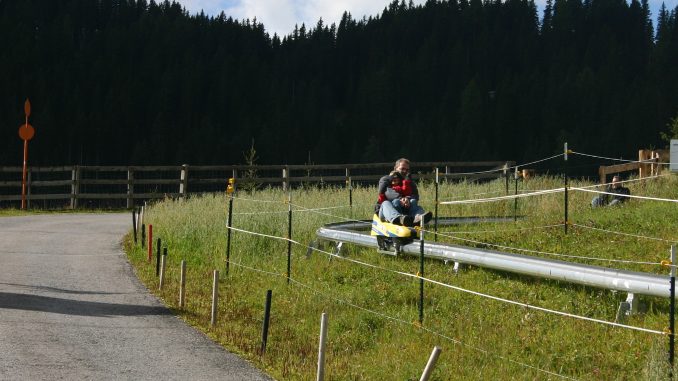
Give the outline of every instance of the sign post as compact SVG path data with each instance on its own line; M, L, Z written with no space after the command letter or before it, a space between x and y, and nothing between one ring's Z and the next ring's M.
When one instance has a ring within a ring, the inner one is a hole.
M30 102L27 98L24 104L25 118L25 123L19 127L19 137L24 141L23 160L22 183L22 198L21 209L24 210L26 209L26 191L27 169L28 147L28 141L32 139L35 133L34 129L28 122L28 118L31 112L31 107Z

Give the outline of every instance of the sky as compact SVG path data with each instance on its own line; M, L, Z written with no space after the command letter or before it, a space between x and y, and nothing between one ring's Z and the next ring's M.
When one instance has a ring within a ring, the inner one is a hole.
M256 18L258 22L263 23L266 30L271 35L276 32L279 36L289 35L294 29L296 23L299 27L303 22L307 27L314 27L321 17L326 25L338 24L344 11L348 11L354 19L360 19L364 16L378 15L392 0L177 0L191 15L203 11L210 16L215 16L223 11L226 15L240 20ZM656 16L663 1L669 10L674 9L678 4L678 0L649 0L652 21L656 23ZM545 0L535 0L541 16ZM426 0L412 0L415 5L423 4Z

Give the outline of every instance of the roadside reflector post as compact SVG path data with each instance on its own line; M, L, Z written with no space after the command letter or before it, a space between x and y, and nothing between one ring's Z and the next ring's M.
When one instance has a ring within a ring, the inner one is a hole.
M324 381L324 372L325 352L327 332L327 314L322 312L321 319L320 336L319 345L318 364L316 381Z
M164 283L165 274L166 268L166 255L163 255L161 261L160 273L159 282L159 290L162 290Z
M214 327L217 322L217 317L218 295L218 290L219 274L218 270L213 270L213 283L212 296L211 319L211 326Z
M137 243L137 232L136 225L137 221L136 216L136 209L132 209L132 214L133 230L133 234L135 246Z
M186 271L186 264L185 260L181 260L180 281L179 302L179 308L184 308L185 306L185 293Z

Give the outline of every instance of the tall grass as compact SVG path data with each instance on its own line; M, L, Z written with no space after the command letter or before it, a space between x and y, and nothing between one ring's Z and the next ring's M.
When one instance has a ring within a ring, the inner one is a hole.
M141 280L183 319L276 378L288 380L314 379L321 312L329 314L328 352L326 356L326 380L417 380L435 344L443 348L433 380L557 379L563 376L579 379L665 379L668 367L666 361L667 337L559 316L495 301L429 283L425 284L424 327L418 325L419 280L395 272L418 273L418 259L382 256L374 249L344 245L341 255L377 266L369 267L307 249L319 226L344 219L371 219L375 197L375 187L359 187L353 191L354 207L348 208L348 191L340 188L306 188L292 191L292 204L310 208L340 207L315 212L303 211L294 206L292 237L302 245L293 245L291 283L286 280L287 241L232 231L230 273L225 275L228 198L224 195L208 195L181 200L164 200L147 209L146 222L169 249L166 286L159 292L154 264L147 263L145 250L127 242L128 255ZM484 247L491 244L569 255L654 262L668 258L669 242L624 236L573 226L566 235L562 227L540 228L563 222L563 193L520 199L517 211L521 218L516 222L447 226L438 241ZM456 274L449 264L426 260L425 277L463 288L559 311L612 321L626 294L468 266ZM677 241L678 204L633 200L620 207L590 209L590 194L572 191L569 195L569 220L574 224ZM287 236L287 193L275 188L238 195L234 202L233 227L281 238ZM668 326L668 299L640 297L642 313L630 316L625 323L660 331ZM503 180L480 184L468 183L443 184L440 188L440 201L505 195ZM514 201L440 206L440 216L514 216ZM629 185L634 194L678 199L678 180L674 175ZM258 353L265 295L267 289L274 290L267 353ZM210 328L211 271L220 270L219 324ZM569 258L574 261L667 275L667 269L654 265L624 264ZM520 191L562 187L562 178L540 177L520 183ZM179 262L186 259L188 271L186 308L178 309ZM419 184L423 207L433 210L434 185ZM591 184L576 180L574 186ZM476 242L460 241L459 237Z

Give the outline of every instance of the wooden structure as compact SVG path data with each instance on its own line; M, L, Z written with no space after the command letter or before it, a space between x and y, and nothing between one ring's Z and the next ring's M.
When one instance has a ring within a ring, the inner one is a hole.
M600 183L603 184L607 183L607 175L630 171L638 170L638 174L640 178L653 176L658 174L662 165L669 162L669 152L666 150L639 150L639 157L637 162L633 162L608 166L599 166L599 173Z
M246 184L280 186L284 189L301 184L347 184L349 180L354 183L376 184L379 178L393 169L393 163L319 165L287 165L175 166L85 166L33 167L28 169L27 182L27 203L43 200L57 207L124 207L129 208L151 199L186 197L191 194L225 191L229 178L235 178L238 185ZM411 162L411 170L415 179L434 181L436 169L440 170L441 181L495 179L512 175L508 169L515 162L503 161L485 162ZM21 167L0 167L0 207L9 207L21 200Z

